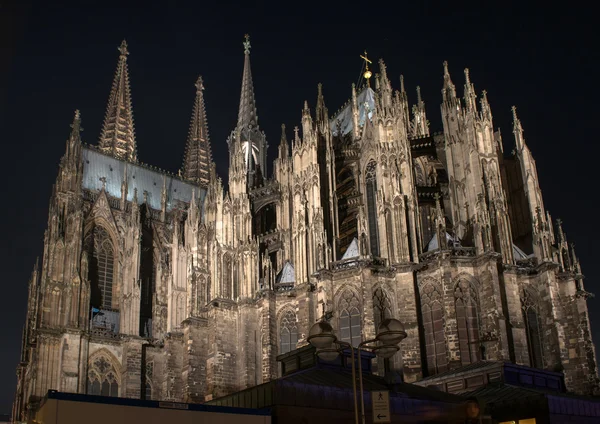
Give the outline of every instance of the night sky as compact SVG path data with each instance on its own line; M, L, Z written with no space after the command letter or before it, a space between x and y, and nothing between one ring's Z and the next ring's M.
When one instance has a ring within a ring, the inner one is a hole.
M416 100L415 87L420 84L432 131L441 131L440 105L444 59L448 61L452 78L461 96L465 66L478 93L486 88L496 127L501 128L507 154L514 148L510 107L517 105L527 141L535 158L546 207L555 219L561 217L568 240L577 244L587 290L600 293L599 253L596 190L599 97L597 27L589 10L561 3L563 9L554 9L552 1L529 6L506 1L500 7L422 1L366 2L294 2L227 4L223 2L144 2L141 8L102 1L83 1L53 6L22 1L12 4L0 0L0 148L2 153L1 262L0 329L0 413L9 413L16 385L15 369L19 359L22 326L25 318L28 280L37 255L41 255L49 200L75 109L81 109L84 142L97 144L119 52L117 48L124 37L130 46L129 67L139 160L175 173L181 165L198 75L204 76L206 105L213 153L219 174L226 179L228 158L226 139L236 124L243 65L243 35L250 33L252 46L251 59L260 127L266 132L269 148L269 173L280 137L280 124L286 123L289 138L295 125L299 126L304 99L314 108L318 85L321 81L330 116L348 99L362 67L359 56L366 49L374 62L383 57L393 86L399 89L399 75L403 73L411 106ZM600 298L588 301L595 340L600 340Z

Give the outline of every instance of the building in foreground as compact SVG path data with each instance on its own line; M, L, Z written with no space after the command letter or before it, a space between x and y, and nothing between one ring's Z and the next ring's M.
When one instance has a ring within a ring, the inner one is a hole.
M250 42L246 38L238 120L227 141L229 149L228 189L217 176L211 153L202 78L198 78L188 141L181 171L175 175L138 161L125 41L122 45L104 123L97 146L83 144L80 133L81 115L76 112L51 197L43 254L32 272L14 412L15 418L25 419L50 389L65 392L192 403L203 402L272 380L278 376L276 356L305 345L309 327L322 317L330 320L340 339L354 344L373 337L380 319L393 315L404 323L408 336L389 365L409 383L482 361L504 361L564 373L566 389L579 394L596 393L599 381L580 264L561 227L545 209L535 163L524 138L522 125L513 108L514 155L505 155L502 137L494 128L486 92L477 95L466 69L464 91L460 98L444 63L441 114L444 133L431 134L423 100L409 106L402 78L400 90L393 90L385 64L379 61L379 74L361 87L349 87L349 101L335 115L328 112L320 85L314 110L305 103L300 123L291 136L283 129L273 166L267 163L267 136L260 130L250 67ZM385 364L374 360L373 371L381 374Z

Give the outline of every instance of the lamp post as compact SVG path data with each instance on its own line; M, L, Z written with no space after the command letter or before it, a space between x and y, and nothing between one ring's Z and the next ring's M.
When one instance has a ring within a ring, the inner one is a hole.
M378 327L376 338L374 339L361 342L356 348L358 351L358 367L360 390L362 423L365 424L365 417L364 396L362 372L362 360L361 355L362 349L366 349L370 350L380 357L385 358L390 358L400 349L398 345L407 335L403 325L398 319L388 318L382 321ZM321 321L316 323L311 327L307 341L317 349L317 355L323 359L329 361L334 360L339 354L342 348L350 348L351 354L351 363L353 386L353 394L355 418L355 424L359 424L356 388L356 380L354 354L355 348L349 343L337 340L332 327L327 321Z

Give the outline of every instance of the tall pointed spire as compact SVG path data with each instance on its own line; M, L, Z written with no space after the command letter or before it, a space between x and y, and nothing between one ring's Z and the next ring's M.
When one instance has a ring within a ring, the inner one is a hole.
M288 157L289 153L289 149L286 134L285 126L283 123L281 126L282 131L280 143L279 148L279 157L280 159L284 159Z
M451 79L448 68L448 62L444 60L443 64L444 70L444 83L442 91L444 101L450 101L456 98L456 90L454 85Z
M254 90L251 72L250 57L250 50L251 46L249 36L247 33L243 44L245 57L240 101L238 119L238 129L240 130L249 126L256 127L258 124L257 110L254 95Z
M99 145L101 150L118 158L133 162L137 162L137 148L135 139L130 87L127 62L127 55L129 54L126 41L124 39L119 48L120 54L119 60L108 103L107 110L101 134Z
M464 72L465 76L464 97L465 102L467 111L476 112L477 107L476 102L477 97L475 92L474 85L471 83L469 69L465 68Z
M513 133L515 138L517 150L522 150L525 145L525 141L523 135L523 129L520 121L517 115L516 106L512 106L511 111L512 109L513 121Z
M328 124L329 120L327 107L325 105L324 97L322 91L322 85L320 82L318 85L318 93L316 107L316 120L319 122L325 122Z
M182 171L184 179L191 181L206 187L208 186L210 169L210 165L212 161L211 148L209 140L208 126L203 95L204 87L202 78L200 75L195 85L196 89L196 95L185 153Z

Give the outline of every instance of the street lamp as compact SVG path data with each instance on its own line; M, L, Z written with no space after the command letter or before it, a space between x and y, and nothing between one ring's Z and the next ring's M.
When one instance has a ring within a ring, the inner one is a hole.
M361 353L363 348L370 350L378 356L386 359L391 357L400 349L398 344L408 336L402 323L398 320L393 318L386 318L378 326L376 338L374 339L361 342L356 348L358 351L358 360L361 406L362 423L365 424L365 414L363 386ZM350 348L351 354L351 364L353 384L354 405L355 413L355 423L359 424L356 388L356 382L354 358L354 352L355 348L349 343L338 340L334 333L332 326L326 321L321 321L316 323L311 327L307 341L317 349L317 355L322 359L326 361L331 361L335 360L343 348Z
M339 354L342 347L349 347L351 351L351 364L353 387L353 398L355 418L355 424L359 424L356 388L356 380L354 360L354 349L352 345L342 341L338 341L334 333L331 325L325 321L319 321L313 325L309 331L308 342L317 349L317 355L322 359L326 361L332 361L336 359Z

